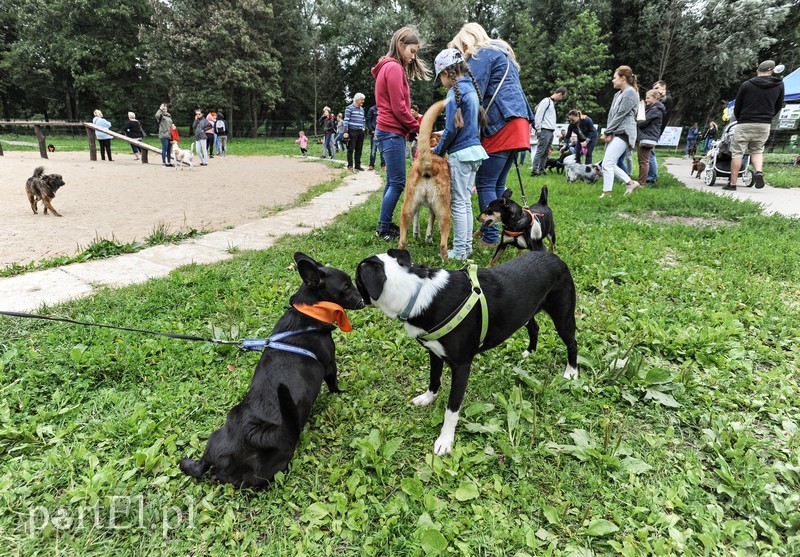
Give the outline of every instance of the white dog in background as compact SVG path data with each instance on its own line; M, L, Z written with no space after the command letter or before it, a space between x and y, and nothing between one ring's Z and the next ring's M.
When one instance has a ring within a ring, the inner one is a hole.
M179 167L182 171L184 163L188 165L190 169L193 169L193 152L195 144L193 142L190 150L181 149L179 143L175 142L172 142L172 157L175 162L176 169Z
M600 179L602 171L598 164L577 164L575 155L568 155L563 161L566 172L567 182L573 183L580 180L586 182L593 183Z

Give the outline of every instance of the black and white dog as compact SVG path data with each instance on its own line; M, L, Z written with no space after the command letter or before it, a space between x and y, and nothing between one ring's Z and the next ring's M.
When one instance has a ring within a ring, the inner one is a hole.
M298 251L293 255L304 284L290 299L291 305L277 323L258 364L248 394L228 414L226 423L210 436L201 460L181 459L180 470L198 479L210 469L214 478L220 482L233 484L237 487L266 487L278 472L286 469L294 453L324 379L330 392L339 392L334 342L331 333L338 325L348 332L350 328L343 309L362 309L365 303L348 274L336 268L324 266Z
M584 182L594 183L599 180L602 175L602 170L599 164L577 164L575 155L571 155L564 158L564 166L566 170L566 174L567 182L586 181Z
M501 237L495 252L488 266L493 267L509 244L519 249L528 249L534 251L545 251L543 239L548 238L550 242L550 252L554 254L556 240L554 220L552 211L548 205L548 190L545 185L541 191L540 197L537 203L526 208L513 201L511 189L506 189L501 197L489 203L484 211L478 216L478 220L486 227L501 222L503 226Z
M430 379L427 391L412 400L415 405L428 405L437 398L444 362L452 368L452 382L443 427L433 448L437 456L451 452L460 409L466 389L473 359L479 353L498 346L524 325L527 329L530 340L524 357L537 348L539 326L534 317L541 309L550 315L560 337L567 347L567 365L564 378L577 378L577 347L575 318L576 294L573 280L567 265L555 255L537 251L527 252L494 268L477 270L477 276L488 306L488 326L484 341L481 346L482 311L478 304L448 333L436 340L419 340L430 352ZM409 253L404 250L390 250L385 254L375 255L362 261L357 267L356 284L365 302L381 309L387 316L404 320L407 334L413 339L426 334L448 321L470 295L473 289L469 276L464 270L450 271L413 264Z

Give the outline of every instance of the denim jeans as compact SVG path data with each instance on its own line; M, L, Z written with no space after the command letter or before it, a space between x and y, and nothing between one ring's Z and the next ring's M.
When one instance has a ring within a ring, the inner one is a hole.
M323 140L323 158L334 158L334 136L331 134L325 134Z
M161 150L162 164L171 164L170 138L160 137L162 152Z
M370 133L370 151L369 166L374 168L377 154L379 151L379 142L375 136L375 132ZM383 153L384 152L380 151L380 163L381 167L386 166Z
M459 161L456 153L450 156L451 186L451 209L453 233L453 249L448 253L449 257L460 260L465 260L472 252L472 238L474 222L471 199L471 190L477 172L483 161Z
M386 173L387 177L383 195L380 215L377 227L377 232L383 232L392 221L392 216L400 196L404 190L406 178L406 163L405 158L406 140L403 135L377 130L376 137L386 164Z
M658 176L657 158L656 160L655 147L650 151L649 164L649 171L647 177L647 182L655 182Z
M514 161L515 151L509 150L489 154L489 158L483 161L476 175L476 187L479 203L479 208L482 213L492 201L502 196L506 188L506 177ZM497 224L490 227L481 226L482 238L485 243L493 244L498 242L499 234Z
M196 139L196 150L198 155L200 159L200 164L207 164L208 160L207 139Z

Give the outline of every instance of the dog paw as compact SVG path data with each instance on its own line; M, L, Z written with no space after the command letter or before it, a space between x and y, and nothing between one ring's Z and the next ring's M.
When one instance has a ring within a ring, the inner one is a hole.
M426 391L426 392L412 399L412 403L417 406L426 406L430 404L436 400L438 393L434 393L430 391Z
M451 452L453 443L453 438L442 435L436 440L434 447L434 452L437 456L441 456L449 454Z
M567 366L564 374L564 378L569 380L570 379L577 379L578 377L578 372L577 368L574 368L568 365Z

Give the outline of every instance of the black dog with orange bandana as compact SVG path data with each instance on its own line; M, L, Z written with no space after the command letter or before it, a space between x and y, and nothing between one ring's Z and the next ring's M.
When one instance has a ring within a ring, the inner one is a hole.
M352 329L345 313L346 309L358 310L366 305L348 274L336 268L322 265L303 253L298 252L293 256L304 285L290 298L290 306L276 324L256 368L249 390L241 402L228 412L226 423L211 435L200 460L182 459L179 464L182 472L199 479L210 470L214 479L220 482L233 484L237 488L266 488L277 473L286 469L300 440L301 434L324 380L330 392L339 392L334 341L331 333L337 326L345 332Z
M490 226L500 221L504 226L498 246L489 264L490 267L494 266L501 256L507 245L511 244L520 249L527 249L533 251L546 251L543 240L548 237L550 244L550 252L554 254L556 241L554 220L552 212L548 205L548 191L545 185L537 203L526 208L511 200L512 193L511 189L506 189L502 197L490 202L485 211L478 216L478 220L485 226Z

